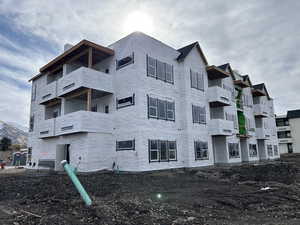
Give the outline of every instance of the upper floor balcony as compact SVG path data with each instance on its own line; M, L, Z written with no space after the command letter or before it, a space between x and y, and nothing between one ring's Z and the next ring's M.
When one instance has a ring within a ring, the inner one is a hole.
M256 130L256 138L259 139L269 139L271 136L270 130L265 128L258 128L254 129Z
M108 74L89 68L85 67L81 67L66 75L59 80L58 79L57 92L57 97L61 97L77 89L82 88L90 88L96 90L103 91L109 93L113 93L112 76Z
M227 120L223 119L211 119L209 122L209 131L210 135L215 136L228 136L233 135L234 131L234 122L232 121Z
M217 86L212 86L208 88L208 90L207 94L209 103L211 107L229 106L231 103L231 92L221 87Z
M257 117L268 117L268 107L264 104L254 104L253 107L254 116Z

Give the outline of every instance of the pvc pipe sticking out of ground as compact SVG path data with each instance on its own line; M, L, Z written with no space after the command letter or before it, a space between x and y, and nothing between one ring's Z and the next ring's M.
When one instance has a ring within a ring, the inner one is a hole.
M87 206L90 206L92 204L92 200L90 198L88 194L82 185L74 172L75 171L73 167L72 166L68 164L66 160L62 160L61 163L68 175L72 181L74 185L80 194L83 200Z

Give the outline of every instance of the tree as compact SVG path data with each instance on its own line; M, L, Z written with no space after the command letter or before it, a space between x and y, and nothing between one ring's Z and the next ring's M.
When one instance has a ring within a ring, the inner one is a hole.
M8 150L11 144L11 139L7 138L8 137L3 137L0 142L0 150L4 151Z

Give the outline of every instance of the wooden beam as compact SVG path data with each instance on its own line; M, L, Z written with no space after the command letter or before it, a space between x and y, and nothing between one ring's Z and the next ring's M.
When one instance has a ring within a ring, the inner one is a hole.
M87 92L87 111L91 111L91 107L92 95L92 89L88 89Z
M74 56L64 63L66 64L76 60L77 59L83 55L88 53L88 49L85 50L78 54Z
M88 68L92 68L93 60L93 51L92 47L89 47L88 52Z

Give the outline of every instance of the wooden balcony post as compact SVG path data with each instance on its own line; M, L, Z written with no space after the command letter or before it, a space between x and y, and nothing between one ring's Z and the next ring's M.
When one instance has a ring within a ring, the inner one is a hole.
M88 89L87 94L87 111L91 111L91 107L92 95L92 89Z
M93 53L92 55L93 52L91 46L88 51L88 68L92 68L93 60Z

